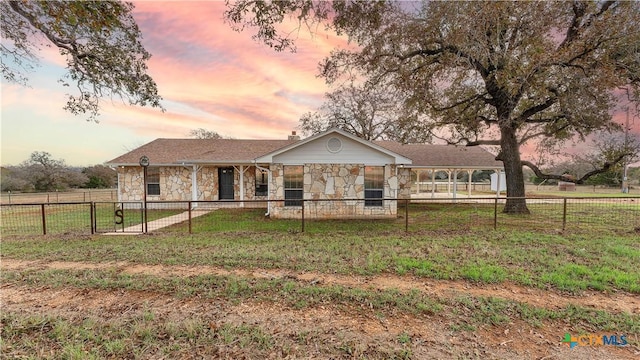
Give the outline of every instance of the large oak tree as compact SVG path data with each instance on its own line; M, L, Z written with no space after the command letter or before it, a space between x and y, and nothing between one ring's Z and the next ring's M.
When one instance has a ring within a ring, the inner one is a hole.
M259 29L254 36L277 50L294 49L293 32L281 23L290 16L302 26L312 30L321 22L340 34L345 34L358 47L354 50L337 50L321 63L321 74L330 83L346 74L358 73L373 84L383 81L408 95L405 105L422 114L433 134L446 136L448 142L472 145L495 145L499 147L497 158L503 162L506 174L508 199L504 211L508 213L527 213L523 171L523 164L535 168L535 164L522 161L520 149L524 144L538 140L551 140L557 144L576 136L584 137L597 131L619 130L619 125L613 122L611 114L617 102L614 91L625 86L633 95L633 101L637 104L640 85L640 3L623 1L477 2L430 1L416 2L291 0L274 2L242 0L230 4L225 18L238 30L248 26Z
M3 78L8 81L27 84L28 73L38 62L38 53L42 46L54 46L65 59L67 74L60 80L64 86L74 87L64 108L74 114L88 114L89 119L95 120L99 113L101 99L119 98L131 105L149 106L162 108L156 84L147 73L147 62L151 56L141 43L141 33L132 15L133 3L118 1L1 1L0 5L1 19L1 67Z

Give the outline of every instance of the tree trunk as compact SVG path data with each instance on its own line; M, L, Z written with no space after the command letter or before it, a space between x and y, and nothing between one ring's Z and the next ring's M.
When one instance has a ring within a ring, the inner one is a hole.
M507 190L507 200L503 212L509 214L529 214L530 212L526 205L524 179L523 169L520 156L519 146L515 131L509 125L501 126L501 150L499 159L502 160L505 171Z

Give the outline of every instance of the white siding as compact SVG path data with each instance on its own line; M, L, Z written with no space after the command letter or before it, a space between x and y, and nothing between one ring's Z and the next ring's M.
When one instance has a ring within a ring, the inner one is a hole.
M394 158L391 156L336 133L331 133L290 150L273 157L273 163L281 163L285 165L299 165L315 163L328 164L347 164L358 163L368 165L385 165L394 163ZM339 139L342 144L341 150L335 152L329 151L328 146L328 141L334 137Z

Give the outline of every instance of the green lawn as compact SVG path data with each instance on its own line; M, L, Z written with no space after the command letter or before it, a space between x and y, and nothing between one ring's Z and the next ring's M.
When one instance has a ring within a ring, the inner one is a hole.
M407 274L438 279L464 279L481 283L498 283L506 281L542 288L550 287L566 291L577 292L585 289L606 290L618 289L640 294L640 245L636 234L623 235L590 233L557 235L526 231L504 230L469 230L455 232L425 231L418 234L397 234L374 231L317 233L259 232L244 232L202 233L191 236L171 233L150 237L118 237L94 236L90 239L63 239L49 238L45 241L39 238L3 241L2 255L12 258L95 262L106 261L125 261L144 264L190 265L209 265L223 267L263 268L281 268L299 271L332 272L343 274L371 274L384 273Z
M195 300L217 305L221 302L275 304L296 310L338 308L344 313L379 318L411 318L436 321L457 337L461 332L502 331L515 323L537 329L553 324L558 345L564 332L640 334L639 314L586 308L569 303L558 308L542 306L501 298L462 294L442 298L420 289L377 289L366 285L354 287L282 277L261 277L207 274L182 275L153 273L129 273L121 271L120 264L176 266L181 269L197 266L242 270L264 269L284 272L350 275L410 275L411 279L460 280L493 288L513 284L563 293L570 299L590 289L610 293L623 291L640 296L640 244L637 233L630 231L603 231L607 221L588 223L579 231L528 231L530 217L511 217L508 227L502 226L497 231L483 226L477 229L467 225L470 218L478 222L492 222L493 218L475 207L457 205L448 207L425 204L410 208L410 226L422 225L408 234L403 231L404 218L381 221L318 221L308 223L305 233L298 232L298 221L278 221L263 217L263 210L242 210L215 212L195 221L196 234L188 235L178 226L147 236L3 236L1 258L35 260L38 264L22 269L3 269L0 275L3 284L39 289L77 289L136 294L160 294L185 305ZM245 354L257 354L266 359L275 347L285 355L292 348L308 349L309 343L332 344L325 350L329 357L351 357L353 344L337 335L300 331L291 337L257 323L227 323L214 326L200 313L184 317L168 317L158 309L141 307L125 311L126 316L115 310L107 316L82 313L81 317L67 317L64 312L27 313L17 310L1 312L3 354L35 354L51 358L152 358L159 354L173 358L187 357L194 349L234 349L239 346ZM406 329L392 345L386 344L384 352L371 358L411 358L411 329ZM103 264L98 268L47 268L39 264L63 261ZM452 223L445 230L429 222ZM637 339L629 337L631 346L638 346Z

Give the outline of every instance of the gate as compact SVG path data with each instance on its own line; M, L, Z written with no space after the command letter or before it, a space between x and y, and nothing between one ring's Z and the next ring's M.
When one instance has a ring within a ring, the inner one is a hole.
M126 233L138 233L143 232L144 219L143 202L94 202L93 217L96 234L97 233L119 232Z

